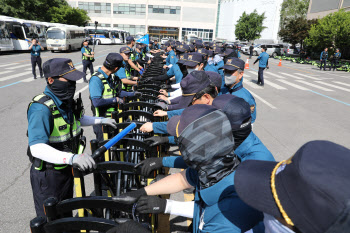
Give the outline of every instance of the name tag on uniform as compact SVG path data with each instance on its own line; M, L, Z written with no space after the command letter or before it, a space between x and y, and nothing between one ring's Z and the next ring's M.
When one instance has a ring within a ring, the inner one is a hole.
M59 129L60 131L63 130L67 129L67 125L63 125L58 127L60 128Z
M35 56L36 55L39 53L35 52Z

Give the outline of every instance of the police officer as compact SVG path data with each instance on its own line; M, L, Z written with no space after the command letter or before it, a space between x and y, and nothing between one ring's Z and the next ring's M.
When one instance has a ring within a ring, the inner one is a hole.
M229 93L233 95L237 96L243 99L247 102L248 102L251 108L252 118L252 123L254 123L256 119L256 103L254 98L248 90L243 87L243 77L245 65L244 61L238 58L228 58L226 61L225 65L223 67L225 74L225 84L221 89L222 94L226 94Z
M254 44L253 42L249 48L249 59L251 59L253 55L254 48Z
M261 50L262 53L259 56L256 60L253 65L255 65L259 60L259 64L258 79L257 84L263 87L264 85L264 81L263 72L265 69L266 67L267 69L269 68L268 63L269 56L266 52L266 47L262 47Z
M43 67L44 73L47 83L47 87L43 93L34 97L28 108L27 114L28 122L28 132L27 130L29 144L28 151L28 155L32 164L30 172L30 177L35 207L37 216L45 216L43 205L44 201L50 197L56 197L59 201L73 197L73 178L70 165L76 165L82 170L92 169L95 165L94 161L88 153L78 154L82 131L81 126L86 126L98 124L106 124L115 127L115 121L110 119L98 118L83 115L84 111L81 101L74 101L73 99L76 87L76 81L84 77L85 74L77 70L70 59L56 58L45 62Z
M160 43L159 45L157 40L155 40L153 45L153 49L156 50L160 50Z
M123 47L121 48L120 49L120 54L123 58L123 66L117 71L117 75L122 82L123 84L123 89L126 90L131 90L132 86L137 84L138 77L134 77L132 74L132 69L130 65L130 60L132 64L135 64L131 61L130 57L132 56L132 52L130 49L130 47Z
M171 65L172 65L176 64L178 60L176 56L176 54L174 50L175 46L174 44L171 44L168 42L165 43L166 49L166 53L167 51L166 56L167 54L166 59L166 65L162 68L167 68Z
M134 37L130 36L129 35L126 39L127 43L127 48L131 49L130 50L130 56L128 61L127 61L130 67L130 69L131 75L136 76L137 76L139 72L142 76L143 71L142 67L138 64L137 65L136 58L136 53L133 49L135 42Z
M333 66L333 71L335 71L335 68L336 70L340 57L341 59L341 54L339 49L336 49L336 52L333 57L331 64L330 70L331 70Z
M40 54L41 50L45 50L44 49L41 45L36 39L32 39L32 43L29 48L29 49L31 52L31 59L32 69L32 73L34 77L35 80L36 78L36 64L37 64L39 69L41 78L43 78L42 64L42 60L40 56Z
M322 70L322 65L325 72L326 68L326 65L328 57L328 48L325 48L324 51L323 50L320 56L320 60L321 62L320 66L320 70Z
M86 73L88 67L89 68L91 76L94 72L93 64L94 58L94 53L90 47L88 46L89 42L88 40L84 40L83 45L83 46L81 49L82 57L83 69L83 73L87 74ZM85 77L83 77L84 81L85 82L87 83L88 82L85 75Z
M123 65L123 58L120 54L116 53L111 53L107 55L106 59L103 64L103 66L99 68L97 72L94 73L90 80L89 85L90 96L92 103L92 107L94 116L99 117L104 117L111 118L111 113L117 110L117 103L123 103L123 97L129 96L133 96L136 94L133 92L128 92L122 91L121 82L119 78L114 75ZM94 125L93 128L97 138L99 141L103 141L103 134L101 125Z

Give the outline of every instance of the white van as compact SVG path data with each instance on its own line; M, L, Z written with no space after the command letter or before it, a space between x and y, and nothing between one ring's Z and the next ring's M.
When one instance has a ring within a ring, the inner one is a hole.
M52 51L50 52L59 51L66 51L77 50L81 49L82 42L85 38L85 33L84 28L76 27L50 27L47 31L47 41L46 39L47 45L47 49Z

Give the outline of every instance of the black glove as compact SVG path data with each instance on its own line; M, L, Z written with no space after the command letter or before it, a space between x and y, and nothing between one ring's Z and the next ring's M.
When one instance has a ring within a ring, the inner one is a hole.
M149 213L156 214L164 213L165 211L166 206L167 202L166 199L163 199L156 196L144 196L146 197L142 197L138 200L136 210L140 213L145 214Z
M152 232L148 230L142 226L143 225L139 223L131 220L124 223L120 224L117 226L107 231L106 233L150 233Z
M147 194L144 187L135 191L125 193L120 195L121 196L116 196L112 198L115 201L120 202L124 204L133 204L137 202L140 197Z
M151 80L152 82L152 78L150 77L145 77L147 78L142 78L139 82L143 84L146 83L150 82Z
M139 97L143 96L142 95L142 93L137 91L135 91L134 94L134 96Z
M142 161L135 166L135 170L136 169L141 166L141 175L145 176L149 176L151 172L157 169L159 169L163 167L163 163L162 162L163 158L149 158Z
M171 85L163 84L159 87L161 87L161 89L171 89Z
M157 103L153 106L161 108L163 110L167 110L168 109L168 105L162 102L158 102L160 103Z
M160 137L162 136L155 136L148 138L143 141L146 142L149 146L154 147L152 146L157 146L161 144L164 144L169 143L169 138L166 136Z

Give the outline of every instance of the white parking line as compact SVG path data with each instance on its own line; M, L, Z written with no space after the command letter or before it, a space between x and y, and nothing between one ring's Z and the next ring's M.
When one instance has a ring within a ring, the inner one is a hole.
M0 81L4 81L20 77L26 75L33 73L30 71L25 71L27 72L17 73L13 75L7 76L3 78L0 78Z
M252 77L250 75L246 74L244 74L243 77L249 77L247 78Z
M251 87L255 89L263 89L263 88L259 86L255 83L245 79L243 79L243 83L246 84Z
M290 82L285 80L280 79L276 79L279 81L291 86L301 90L305 90L303 91L308 90L310 90L306 88Z
M333 90L326 88L320 86L315 84L309 83L305 81L301 80L295 80L297 81L307 85L310 86L320 89L326 91L333 91Z
M328 86L339 89L345 91L350 92L350 89L345 88L341 87L331 84L320 81L315 81L318 83Z
M0 75L12 72L14 71L9 70L5 70L7 71L0 72Z
M268 75L271 75L278 78L282 78L285 79L285 77L283 77L283 76L272 73L268 73Z
M294 75L289 74L281 72L280 73L286 76L293 77L291 78L303 80L303 78L298 77Z
M252 95L256 98L260 100L262 102L268 106L273 109L277 109L277 108L262 98L256 94L249 90Z
M298 73L295 74L298 75L308 78L315 80L321 80L323 79L312 77L310 75L306 75Z
M10 67L4 69L15 69L28 66L31 66L31 64L25 64L23 65L14 65Z
M6 63L8 64L4 64L0 65L0 67L12 66L11 67L14 65L17 65L21 63Z
M264 81L266 84L271 86L277 89L282 90L286 90L288 89L277 84L271 82L267 80L264 80Z
M343 83L338 81L332 81L335 83L340 84L345 86L349 86L350 88L350 84Z

